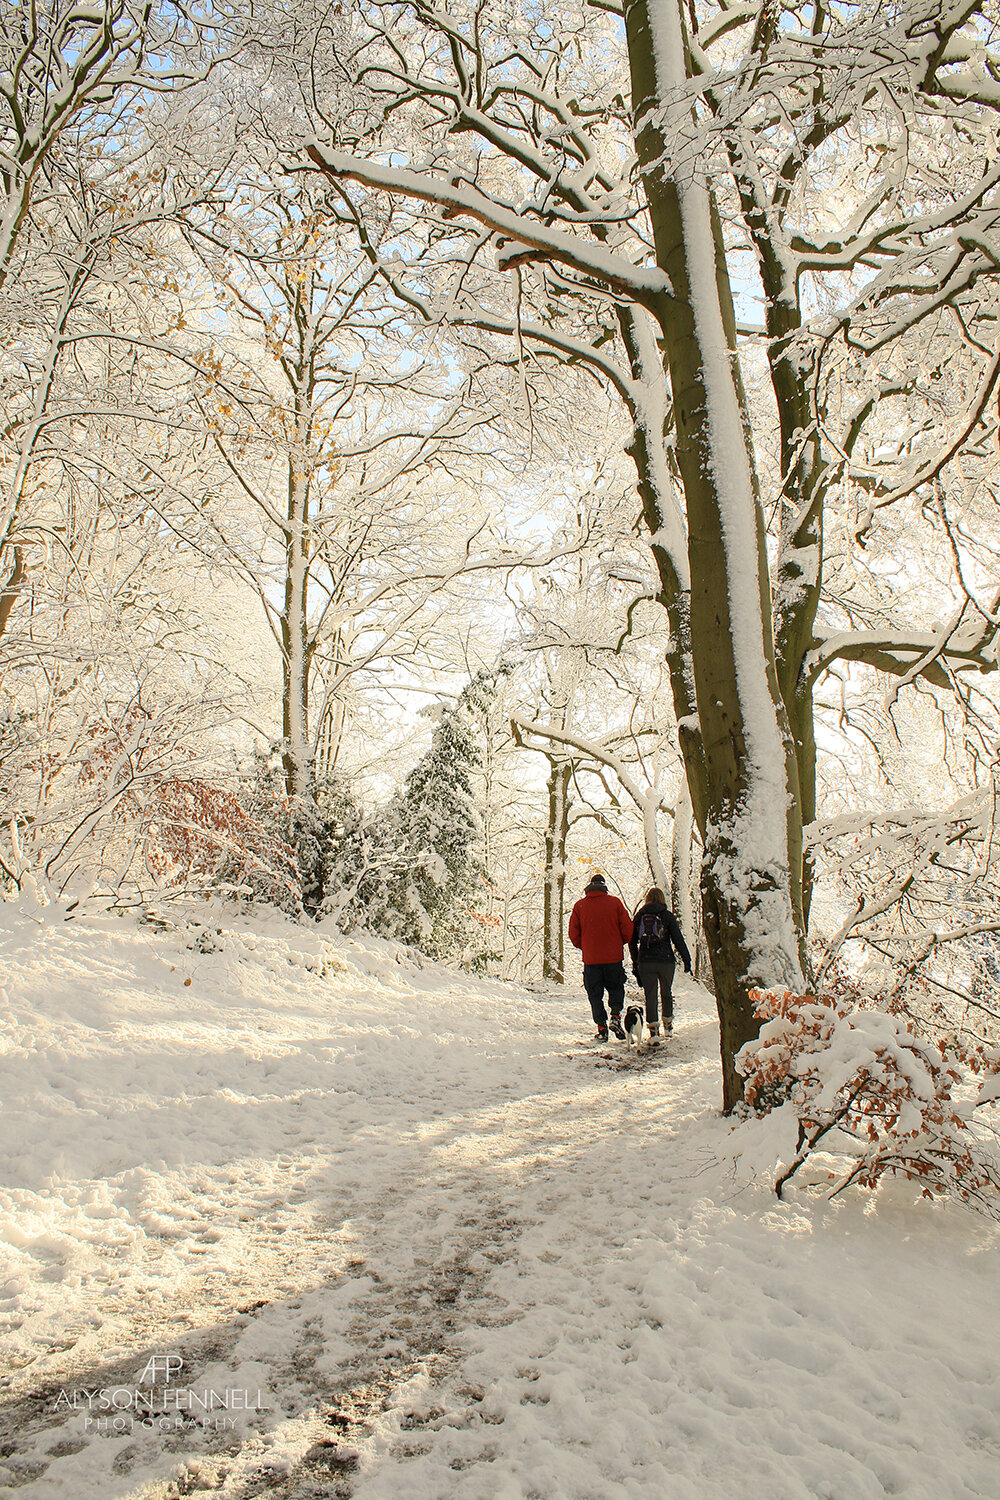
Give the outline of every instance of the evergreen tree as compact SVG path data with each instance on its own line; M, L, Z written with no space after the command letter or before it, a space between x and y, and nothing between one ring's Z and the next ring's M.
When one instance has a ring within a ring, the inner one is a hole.
M477 889L485 873L480 852L481 824L474 800L473 778L482 761L479 743L483 712L495 688L496 673L482 672L473 678L453 705L439 706L430 746L409 774L399 795L370 820L344 819L342 834L329 862L327 907L346 928L358 922L385 936L410 944L436 958L461 957L475 968L483 968L489 956L482 923L475 920Z
M468 688L454 707L441 709L430 747L407 778L401 798L394 811L399 837L399 852L403 855L402 868L394 881L400 938L438 957L453 951L467 922L467 911L482 871L477 849L480 824L472 793L472 774L482 761L469 713Z

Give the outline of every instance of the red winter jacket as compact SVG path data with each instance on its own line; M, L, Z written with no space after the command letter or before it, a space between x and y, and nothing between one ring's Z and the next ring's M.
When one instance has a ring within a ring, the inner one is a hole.
M582 949L584 965L622 962L623 946L631 939L633 931L632 919L622 902L609 892L589 891L573 907L569 924L569 937L572 944Z

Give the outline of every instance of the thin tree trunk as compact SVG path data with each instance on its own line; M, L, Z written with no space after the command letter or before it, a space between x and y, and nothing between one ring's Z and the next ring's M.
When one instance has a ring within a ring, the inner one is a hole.
M693 896L694 873L693 824L692 805L688 785L683 781L676 800L672 834L669 897L683 934L694 948L697 936L695 924Z
M665 891L668 885L667 870L664 864L659 841L658 813L660 805L658 800L652 795L648 795L642 804L642 810L644 837L647 859L654 884Z
M545 857L543 884L543 979L563 984L565 975L564 934L566 848L569 828L571 763L551 760L547 786L547 822L544 841Z
M308 595L308 489L306 478L292 458L289 469L284 597L281 618L282 652L283 763L287 795L294 798L308 797L312 789L312 772L309 736L308 685L309 646L307 617Z
M5 633L12 610L19 596L26 574L23 549L16 545L11 548L13 560L12 570L0 595L0 637Z

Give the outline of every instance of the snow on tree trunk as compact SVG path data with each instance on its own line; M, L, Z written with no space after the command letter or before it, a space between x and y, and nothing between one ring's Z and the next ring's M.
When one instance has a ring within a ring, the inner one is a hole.
M779 425L782 516L773 601L775 651L778 681L796 750L802 823L808 826L816 816L816 755L812 675L805 666L812 645L823 575L823 513L833 479L827 459L815 397L816 357L796 338L803 328L795 258L783 252L768 211L762 203L764 188L754 163L747 160L741 141L730 141L731 163L745 223L755 249L764 293L770 373ZM807 926L813 864L807 852L803 860L803 910Z
M678 485L668 461L667 448L672 421L655 322L640 307L632 306L619 310L619 325L628 356L632 381L624 393L633 421L633 435L627 449L636 467L638 488L653 554L662 586L659 600L667 615L671 640L666 653L679 738L690 780L701 763L701 748L696 709L696 697L691 647L690 582L686 530L677 494ZM704 800L700 792L694 796L699 807Z
M662 856L659 843L658 814L661 803L658 795L652 794L645 797L642 806L643 825L645 846L650 870L654 884L665 892L668 888L667 872Z
M545 859L543 886L543 955L542 970L544 979L562 983L565 977L564 940L565 874L566 849L569 826L569 786L572 773L572 763L553 760L547 782L547 822L544 841Z
M692 899L694 874L693 863L693 819L691 797L686 783L682 783L675 806L671 846L670 882L668 887L671 905L683 933L693 947L696 939L695 913Z
M309 632L308 627L309 481L304 458L306 452L305 431L309 417L300 410L296 415L300 440L289 456L287 518L285 533L285 565L284 598L281 619L282 652L283 763L287 794L295 799L311 797L313 790L312 752L309 735ZM297 393L296 405L302 397Z
M674 294L657 304L674 404L677 458L687 509L691 640L702 764L690 767L689 780L703 834L702 897L720 1017L725 1109L730 1109L741 1096L742 1081L734 1066L735 1054L759 1029L749 997L750 988L800 988L804 981L804 938L801 896L802 841L796 756L776 678L763 519L749 453L740 380L732 347L733 316L727 274L718 241L710 192L700 168L684 88L687 75L683 23L677 0L626 0L625 14L632 79L636 146L650 209L658 265L669 275Z

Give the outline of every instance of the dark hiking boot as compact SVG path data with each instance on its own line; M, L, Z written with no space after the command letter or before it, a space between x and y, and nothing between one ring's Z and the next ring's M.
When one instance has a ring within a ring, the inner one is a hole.
M625 1040L625 1033L621 1023L621 1014L613 1014L610 1019L610 1028L614 1035L620 1040Z
M649 1037L651 1044L655 1045L659 1043L660 1037L660 1027L659 1023L649 1023Z
M609 1034L607 1026L599 1026L597 1029L595 1038L597 1042L607 1042L609 1038Z
M673 1016L665 1018L663 1025L663 1031L665 1036L671 1035L673 1030Z

